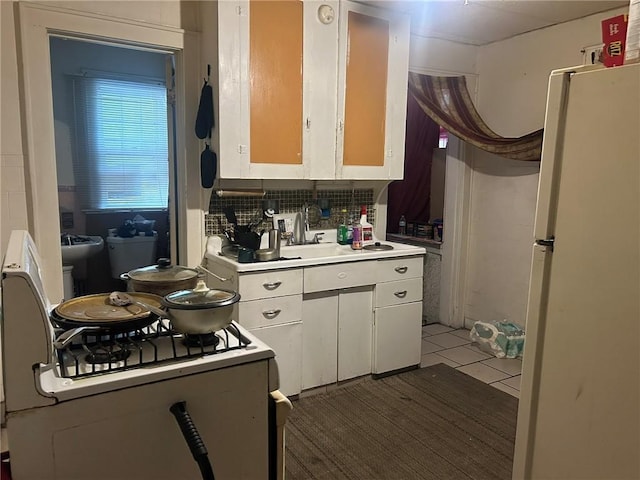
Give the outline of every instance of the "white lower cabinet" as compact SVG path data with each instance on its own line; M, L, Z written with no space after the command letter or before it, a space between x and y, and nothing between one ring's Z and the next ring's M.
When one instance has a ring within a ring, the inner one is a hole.
M218 273L229 277L231 281L222 283L210 276L209 285L221 288L235 288L241 295L234 317L245 327L274 350L280 374L280 391L286 395L296 395L305 390L365 375L385 373L419 364L421 359L422 291L423 262L421 256L413 255L386 259L238 273L220 269Z
M372 373L379 374L419 364L421 360L421 347L422 301L405 304L376 308L374 317L373 340L373 364Z
M336 382L338 357L337 352L337 339L339 298L336 291L305 294L303 298L302 316L303 320L302 349L302 390Z
M253 334L272 348L276 354L275 359L278 366L280 381L280 385L279 389L285 396L295 395L299 394L301 390L301 367L300 360L302 352L302 322L298 322L259 328L247 329Z
M373 285L306 294L303 298L302 384L303 390L357 377L371 373L373 308Z
M339 295L338 334L338 380L340 381L364 375L371 373L372 362L372 337L373 315L373 286L366 286L341 291Z
M280 385L279 391L288 396L300 394L301 388L302 326L302 269L290 269L248 273L243 273L238 276L237 289L241 295L241 301L236 305L238 322L275 351L279 373Z
M388 259L378 261L378 282L376 286L374 323L373 328L373 352L372 373L380 374L418 365L421 361L422 291L423 265L422 257L413 257Z

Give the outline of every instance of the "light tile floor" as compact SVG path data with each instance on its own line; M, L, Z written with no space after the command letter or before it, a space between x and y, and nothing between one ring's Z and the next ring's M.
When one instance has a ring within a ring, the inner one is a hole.
M422 327L422 357L421 368L439 363L444 363L457 369L515 397L519 399L520 379L522 365L520 359L502 359L481 351L476 343L472 343L467 329L454 329L441 324L430 324Z

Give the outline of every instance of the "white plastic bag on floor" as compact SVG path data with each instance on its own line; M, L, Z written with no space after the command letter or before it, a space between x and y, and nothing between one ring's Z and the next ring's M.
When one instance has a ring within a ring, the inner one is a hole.
M494 355L498 358L514 358L521 357L524 349L525 331L516 324L503 320L504 321L491 323L476 321L470 331L470 337L472 341L477 343L480 349Z

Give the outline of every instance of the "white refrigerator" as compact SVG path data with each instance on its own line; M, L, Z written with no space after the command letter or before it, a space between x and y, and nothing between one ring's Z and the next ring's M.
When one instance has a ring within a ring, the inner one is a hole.
M581 67L553 71L549 81L526 325L526 336L514 461L513 479L640 479L640 64L613 68Z

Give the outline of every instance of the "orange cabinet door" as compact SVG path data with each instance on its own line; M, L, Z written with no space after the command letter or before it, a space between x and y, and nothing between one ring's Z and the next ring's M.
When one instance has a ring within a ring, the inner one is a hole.
M350 11L348 15L345 107L343 165L383 166L385 158L385 143L389 34L389 20Z
M303 42L303 3L298 0L251 0L249 6L249 43L250 147L250 163L302 165L302 116L303 100L302 96Z

